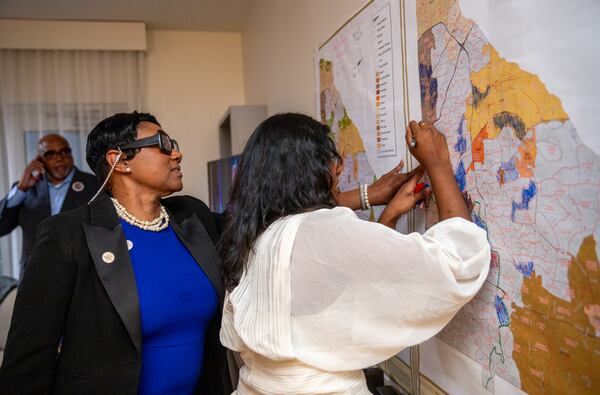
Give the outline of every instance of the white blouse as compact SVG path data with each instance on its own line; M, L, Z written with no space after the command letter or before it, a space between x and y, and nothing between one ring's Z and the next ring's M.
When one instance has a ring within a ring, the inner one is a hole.
M438 333L479 290L488 274L490 258L490 248L484 231L472 223L460 218L454 218L438 223L422 235L417 233L403 235L380 224L360 220L351 209L338 207L285 217L272 224L258 239L238 286L226 296L220 337L223 345L240 353L245 365L241 368L237 394L369 394L361 369L385 360L407 347L423 342Z

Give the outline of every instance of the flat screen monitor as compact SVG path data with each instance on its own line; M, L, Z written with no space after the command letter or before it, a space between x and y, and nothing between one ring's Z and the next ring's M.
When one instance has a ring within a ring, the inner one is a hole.
M215 212L222 213L226 208L229 201L231 188L237 172L237 167L240 159L240 155L230 157L208 162L209 197L209 204L212 211Z

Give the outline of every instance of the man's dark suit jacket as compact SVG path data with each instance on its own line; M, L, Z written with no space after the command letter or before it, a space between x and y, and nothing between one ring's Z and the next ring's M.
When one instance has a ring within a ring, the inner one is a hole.
M142 339L139 302L135 278L128 252L125 236L111 201L105 196L89 205L48 218L40 226L37 241L16 298L15 307L0 374L0 394L72 394L82 395L99 394L137 395L141 363ZM227 383L225 351L218 340L224 291L219 260L215 246L221 230L220 217L212 213L203 202L187 196L164 198L163 203L169 214L172 228L210 280L218 295L220 302L218 313L207 328L203 369L196 393L204 395L223 394ZM107 251L114 254L114 261L102 258Z
M6 206L7 201L6 197L0 201L0 236L3 236L13 231L16 227L21 226L23 233L23 238L20 262L22 273L24 269L35 243L35 236L40 223L45 219L51 216L51 208L47 180L44 178L26 192L27 195L24 201L19 205L14 207L8 208ZM62 212L78 207L87 203L99 188L100 184L95 175L83 172L75 168L75 172L62 206L61 211ZM77 182L81 183L84 188L78 192L72 186Z

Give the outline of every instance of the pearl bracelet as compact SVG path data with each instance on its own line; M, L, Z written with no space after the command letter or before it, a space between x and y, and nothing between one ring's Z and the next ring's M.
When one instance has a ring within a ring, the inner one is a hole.
M359 182L359 195L361 207L362 210L366 210L365 202L364 197L364 184L360 184Z
M364 203L363 209L366 210L370 210L371 208L368 197L368 184L363 184L362 192L363 198L362 200Z

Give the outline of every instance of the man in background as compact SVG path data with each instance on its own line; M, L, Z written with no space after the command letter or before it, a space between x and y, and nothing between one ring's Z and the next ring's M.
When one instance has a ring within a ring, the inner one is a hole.
M94 175L80 171L75 167L69 143L65 138L57 134L50 134L42 137L38 143L38 155L26 168L19 182L14 184L7 196L0 201L0 237L13 231L16 227L21 226L23 233L23 239L20 263L22 276L26 266L27 260L34 245L37 228L45 218L87 203L99 188L99 183Z

